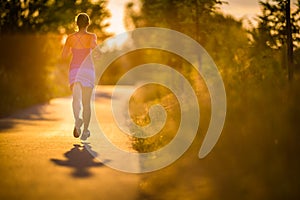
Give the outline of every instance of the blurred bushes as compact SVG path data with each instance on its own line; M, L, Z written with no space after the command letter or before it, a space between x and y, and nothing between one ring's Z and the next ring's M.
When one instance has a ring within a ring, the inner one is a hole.
M300 165L299 156L300 148L299 144L300 138L299 131L300 109L299 105L300 97L300 84L299 79L292 83L275 84L266 80L258 82L254 85L245 82L233 89L227 91L227 102L228 107L225 125L221 136L216 145L209 155L203 159L197 157L210 117L209 112L201 114L201 120L198 134L188 151L179 159L171 165L161 170L145 174L139 187L140 199L172 199L176 200L189 199L250 199L298 199L300 195L299 191ZM170 131L164 133L170 136ZM200 94L200 102L202 101Z
M264 28L264 23L260 21L259 30L254 27L249 30L243 27L242 22L212 10L206 13L197 15L196 1L190 0L179 1L175 0L166 1L158 0L153 1L141 0L142 9L138 12L128 9L131 26L139 27L148 26L167 27L184 33L196 40L205 48L216 64L223 78L227 97L227 114L224 128L217 144L205 159L198 159L197 155L210 120L210 100L205 84L194 72L189 70L192 66L178 62L169 62L163 63L186 73L197 94L199 100L201 116L200 124L197 136L190 148L184 155L170 166L152 173L145 174L139 187L140 193L140 199L284 199L299 199L300 162L298 158L300 147L299 123L300 117L300 88L299 71L295 73L293 82L288 82L286 62L286 48L283 44L281 49L270 48L267 43L273 39ZM151 152L164 147L173 138L178 126L180 116L177 111L178 107L176 100L167 93L161 96L143 102L142 98L133 97L132 104L139 108L132 117L138 125L144 125L148 123L147 114L150 104L159 102L163 105L168 101L169 107L165 107L171 116L168 118L169 122L163 130L155 136L145 139L133 138L133 148L139 152ZM299 67L299 50L295 45L295 64ZM173 60L165 55L149 55L149 57L162 57L166 60ZM145 88L140 91L141 95L149 93L149 89ZM200 1L203 4L214 1Z
M68 90L67 74L68 66L62 66L58 67L58 57L60 54L62 46L61 43L61 36L57 35L49 34L40 35L36 34L15 34L11 35L0 35L0 43L1 47L0 52L1 57L0 64L0 89L1 93L0 106L0 116L4 116L12 112L30 105L47 101L51 98L67 94Z

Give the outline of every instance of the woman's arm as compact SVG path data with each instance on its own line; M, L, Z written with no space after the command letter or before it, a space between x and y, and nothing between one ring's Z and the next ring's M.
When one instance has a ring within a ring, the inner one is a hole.
M91 48L93 49L97 47L97 38L96 34L92 34L91 41Z
M99 59L101 55L101 51L97 44L97 38L96 34L92 34L91 39L91 47L93 50L93 58L95 59Z
M61 56L63 60L65 60L71 55L71 51L70 38L68 37L65 44L63 48L62 54Z

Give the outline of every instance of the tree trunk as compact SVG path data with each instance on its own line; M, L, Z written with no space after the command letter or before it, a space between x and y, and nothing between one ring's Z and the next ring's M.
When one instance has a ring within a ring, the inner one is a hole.
M287 55L288 73L288 79L291 81L293 78L293 70L294 72L293 65L293 49L292 32L291 27L290 10L290 0L287 0L286 9L286 25L287 43Z

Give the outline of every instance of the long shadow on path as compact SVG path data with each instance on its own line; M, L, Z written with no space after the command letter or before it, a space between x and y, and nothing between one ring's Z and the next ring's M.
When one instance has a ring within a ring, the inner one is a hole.
M95 162L94 159L95 159L91 154L89 151L91 151L91 147L87 144L86 144L82 146L78 144L74 144L73 146L74 146L71 150L66 152L64 155L67 159L68 160L50 159L50 160L57 165L62 166L73 168L74 168L74 171L72 172L72 176L79 178L84 178L89 177L92 175L90 171L89 170L90 167L100 167L104 166L104 164L99 162ZM86 149L89 148L89 150Z

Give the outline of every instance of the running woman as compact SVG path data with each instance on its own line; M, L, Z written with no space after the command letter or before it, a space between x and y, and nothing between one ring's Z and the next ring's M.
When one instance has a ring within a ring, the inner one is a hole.
M90 135L89 126L91 115L91 99L92 93L95 83L95 71L93 62L91 54L92 50L97 46L97 38L96 34L88 32L87 29L90 24L90 20L89 16L85 13L81 13L76 16L75 20L79 30L73 33L68 36L62 52L62 58L66 60L69 56L73 56L72 57L69 70L69 84L72 91L72 95L73 99L72 103L73 113L75 120L75 126L73 132L74 137L77 138L81 136L82 140L86 140ZM83 131L81 135L81 128L83 124ZM81 114L81 104L83 109ZM82 114L82 118L80 117Z

